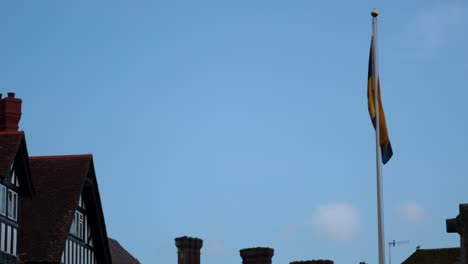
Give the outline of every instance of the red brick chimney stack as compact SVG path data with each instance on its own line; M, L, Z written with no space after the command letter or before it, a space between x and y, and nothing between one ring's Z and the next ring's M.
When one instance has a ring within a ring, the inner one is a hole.
M295 261L289 263L291 264L332 264L335 262L331 260L324 260L318 259L320 260L313 260L299 261Z
M21 111L22 100L18 98L15 98L15 93L9 92L7 97L2 99L2 95L0 93L0 131L17 131L19 127L19 122L22 114Z
M200 248L201 250L204 241L198 238L195 238L184 236L175 239L175 243L177 248L178 248L178 264L200 264Z
M258 247L254 248L240 249L240 255L242 259L242 263L245 264L271 264L272 262L272 258L274 254L274 249L266 247Z

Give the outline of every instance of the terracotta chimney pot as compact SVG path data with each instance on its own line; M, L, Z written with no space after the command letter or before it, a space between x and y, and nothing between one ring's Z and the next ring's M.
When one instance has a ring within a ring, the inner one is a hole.
M18 98L15 98L15 93L9 91L8 97L1 99L1 95L0 98L0 131L17 131L19 127L19 123L22 115L21 109L22 105L22 100Z

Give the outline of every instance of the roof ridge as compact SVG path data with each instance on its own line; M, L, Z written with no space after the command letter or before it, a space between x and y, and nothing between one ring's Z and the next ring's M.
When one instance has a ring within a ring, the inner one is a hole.
M43 159L58 159L75 158L91 158L93 154L89 153L87 154L81 154L63 155L55 155L37 156L30 156L29 159L36 159L34 160Z
M19 134L23 135L25 134L24 131L10 130L11 131L5 130L7 131L3 130L1 132L0 130L0 135L16 134L14 135Z
M429 251L444 250L451 250L460 249L460 247L451 247L449 248L437 248L421 249L417 249L422 251L424 250L425 251Z

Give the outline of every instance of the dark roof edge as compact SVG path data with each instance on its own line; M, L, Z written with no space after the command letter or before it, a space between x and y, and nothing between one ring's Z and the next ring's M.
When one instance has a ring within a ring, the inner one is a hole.
M99 237L102 239L99 242L103 250L103 258L105 259L105 263L112 263L112 260L108 243L108 239L107 232L103 210L100 195L99 188L95 171L93 158L90 154L90 160L87 178L88 180L85 181L85 186L83 186L83 189L88 187L93 201L93 205L95 206L97 222L96 224L99 226ZM95 244L99 241L94 241Z
M85 158L87 157L92 159L92 154L88 153L90 154L81 154L63 155L55 155L37 156L32 156L28 158L36 160L43 159L47 159L45 160L52 159L59 159L76 158Z
M35 194L35 189L32 180L31 171L29 161L29 156L27 148L26 139L24 133L23 134L19 148L20 148L19 151L21 151L17 154L21 154L21 157L24 161L25 166L24 167L25 179L23 179L24 182L22 183L23 187L26 182L28 193L32 198Z

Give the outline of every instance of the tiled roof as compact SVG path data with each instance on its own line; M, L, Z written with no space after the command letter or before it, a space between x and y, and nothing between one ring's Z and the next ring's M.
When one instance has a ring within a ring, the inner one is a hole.
M109 242L109 246L112 258L112 263L115 264L140 264L140 262L135 258L119 244L119 242L113 239L109 238L108 240Z
M14 160L21 146L21 144L24 138L24 133L21 131L0 131L0 177L5 177L9 171L10 167Z
M90 167L90 163L92 159L92 155L76 155L72 156L62 156L30 157L30 164L31 172L36 192L34 199L26 198L21 199L20 236L19 252L22 260L29 261L35 261L60 262L61 255L64 249L64 245L69 233L75 210Z
M405 260L402 264L455 264L460 263L460 248L442 248L440 249L419 249L415 251L412 255Z
M0 131L0 177L6 177L11 169L11 165L15 162L15 166L18 173L20 185L20 196L30 196L34 195L34 189L31 178L30 173L29 158L25 139L24 132L20 131Z

